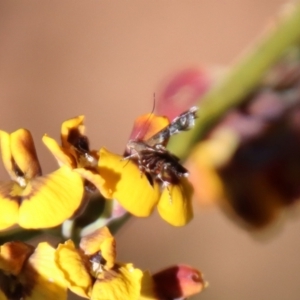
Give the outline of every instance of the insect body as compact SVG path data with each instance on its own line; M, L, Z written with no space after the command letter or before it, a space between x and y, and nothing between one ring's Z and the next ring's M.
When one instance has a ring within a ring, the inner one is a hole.
M173 135L178 133L182 131L186 131L190 129L194 126L196 117L196 113L199 107L193 106L188 111L184 112L178 116L167 126L147 140L146 143L151 146L157 145L159 144L163 144Z
M197 107L193 107L181 114L173 120L170 124L154 135L145 141L139 140L129 140L127 144L127 149L130 154L123 159L132 159L136 161L141 171L146 174L151 184L153 178L160 180L163 184L164 187L178 182L180 178L188 176L188 171L180 163L178 157L168 151L164 145L168 142L169 137L182 131L190 130L194 126L196 115Z

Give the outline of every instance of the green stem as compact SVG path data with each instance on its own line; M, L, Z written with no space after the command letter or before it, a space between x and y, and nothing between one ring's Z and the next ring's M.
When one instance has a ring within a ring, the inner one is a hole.
M188 156L193 145L202 138L205 133L209 130L211 126L231 108L236 106L243 102L250 91L256 87L268 69L281 58L288 49L296 45L300 39L300 3L297 3L293 8L292 12L282 18L275 29L270 31L269 34L256 45L254 49L234 65L230 73L199 101L199 117L193 130L184 134L179 135L173 138L169 143L169 147L175 154L184 159Z
M17 227L19 228L13 229L11 230L6 232L2 232L0 238L0 245L1 245L7 242L14 241L21 241L25 242L29 240L38 236L44 232L41 230L25 230L21 228Z

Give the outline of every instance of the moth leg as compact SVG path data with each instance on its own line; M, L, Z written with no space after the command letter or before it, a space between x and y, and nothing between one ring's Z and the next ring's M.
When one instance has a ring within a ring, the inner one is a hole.
M169 181L163 179L163 172L161 172L156 176L162 183L162 188L166 188L167 190L168 191L170 204L172 204L172 201L171 192L169 188L170 184L170 182L167 182Z
M145 172L146 174L146 170L145 166L142 165L140 159L138 162L138 166L140 171L141 178Z
M161 144L157 144L154 146L155 150L157 150L160 151L158 150L165 151L166 151L166 148Z
M151 175L148 171L147 166L144 165L141 156L137 155L138 157L137 162L136 160L137 164L137 165L140 171L140 175L142 179L143 174L149 174L151 177Z
M170 185L167 181L166 183L168 184L163 184L163 186L167 189L169 196L169 201L171 205L173 201L172 202L171 192L169 188L169 184Z
M121 161L130 160L128 159L135 158L139 158L140 157L137 153L133 153L127 156L122 158Z

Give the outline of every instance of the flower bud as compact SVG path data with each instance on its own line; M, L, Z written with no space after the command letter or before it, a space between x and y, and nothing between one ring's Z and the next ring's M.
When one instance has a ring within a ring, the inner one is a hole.
M176 265L160 271L152 276L154 282L155 290L159 299L171 299L186 298L201 292L206 286L207 288L208 283L204 281L202 273L196 269L186 265Z

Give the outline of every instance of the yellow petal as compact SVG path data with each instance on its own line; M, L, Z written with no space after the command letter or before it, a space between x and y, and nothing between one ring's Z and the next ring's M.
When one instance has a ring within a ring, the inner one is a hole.
M225 165L228 163L239 144L238 137L231 130L226 129L216 131L211 138L200 143L195 147L188 160L187 163L190 173L190 177L189 178L194 188L197 199L202 204L213 204L218 201L223 200L225 196L225 186L218 171Z
M72 155L65 149L64 149L58 145L58 143L53 139L46 135L44 135L42 139L42 140L47 147L55 158L60 166L66 165L67 166L71 168L75 168L77 164L76 165L76 161Z
M11 181L9 182L0 182L0 230L2 230L6 229L10 227L18 222L18 215L20 196L18 196L12 195L12 192L16 189L14 188L19 188L18 184ZM19 192L20 194L22 191L20 188Z
M82 176L81 177L92 183L95 187L99 190L103 197L108 198L110 197L110 195L106 189L104 187L105 182L103 178L101 177L99 173L96 172L96 170L91 170L83 168L77 168L73 170Z
M18 241L14 241L12 242L8 242L0 246L0 269L4 271L9 274L16 276L21 272L24 263L33 252L34 251L34 247L25 243Z
M27 179L31 179L37 176L41 176L41 168L37 156L33 140L31 134L28 130L24 129L20 129L10 134L11 146L10 144L12 156L15 162L18 167L24 174Z
M108 228L106 226L100 228L85 236L81 238L80 244L80 248L83 250L86 255L92 255L100 251L101 244L107 239L113 238Z
M4 131L0 131L1 152L3 164L5 168L12 180L16 179L16 176L14 167L14 163L11 151L11 147L10 145L11 143L10 138L10 134Z
M149 216L158 200L159 196L159 188L157 182L152 186L145 175L141 173L137 166L131 161L122 161L122 157L109 152L104 147L100 151L99 167L100 175L104 179L105 183L103 187L111 198L115 199L127 210L134 215L140 217L144 217Z
M105 260L106 261L105 266L106 269L110 269L114 267L115 263L116 253L115 247L116 245L115 240L112 236L112 238L108 238L104 240L101 246L101 254L102 256Z
M193 211L191 199L192 197L192 188L189 182L183 177L178 184L169 185L168 188L164 188L159 202L157 206L158 211L162 218L169 223L174 226L182 226L187 224L193 217Z
M54 172L42 177L37 178L28 183L23 193L23 201L19 210L19 225L24 228L46 228L56 226L60 224L73 215L79 207L83 198L84 190L82 179L80 175L66 167L62 167Z
M101 256L106 260L105 266L108 270L114 266L116 254L115 245L115 240L107 227L102 227L90 234L83 237L80 243L80 248L84 251L85 255L92 255L101 251Z
M25 300L53 300L51 299L60 300L65 300L67 296L67 284L63 277L61 272L56 265L55 260L55 249L47 243L43 242L38 245L34 253L30 257L19 279L23 286L27 287L26 293Z
M215 168L208 165L199 163L192 159L189 159L186 164L189 170L190 174L189 179L194 188L195 192L196 199L203 205L209 205L214 204L219 201L225 197L225 187L220 176Z
M41 170L36 153L32 137L29 131L25 129L20 129L10 134L0 130L1 146L1 150L3 163L5 168L13 180L17 180L16 169L16 165L19 170L23 172L25 177L28 179L41 175Z
M141 294L139 298L139 300L159 300L156 294L154 283L152 276L148 271L144 271L143 274L141 286Z
M141 282L143 274L141 270L134 268L132 264L125 264L117 269L116 271L108 271L104 273L104 278L96 281L93 287L91 299L96 300L105 300L110 299L119 300L128 299L132 300L139 299L141 286Z
M170 123L167 117L157 116L152 113L150 114L146 114L139 117L135 120L134 125L132 131L130 135L130 139L135 139L144 140L144 141L150 138L165 127Z
M92 281L91 277L85 267L84 262L78 251L76 250L73 242L70 240L64 243L59 245L56 251L55 260L59 269L63 272L64 277L68 284L69 289L76 294L82 297L89 298L91 290L92 285Z
M2 291L0 289L0 300L8 300L8 299Z
M85 128L83 124L84 118L84 116L82 115L68 120L62 123L61 130L61 136L62 146L65 148L69 148L70 146L70 144L68 140L70 132L70 131L74 130L78 131L78 134L82 135L84 134L84 130Z

